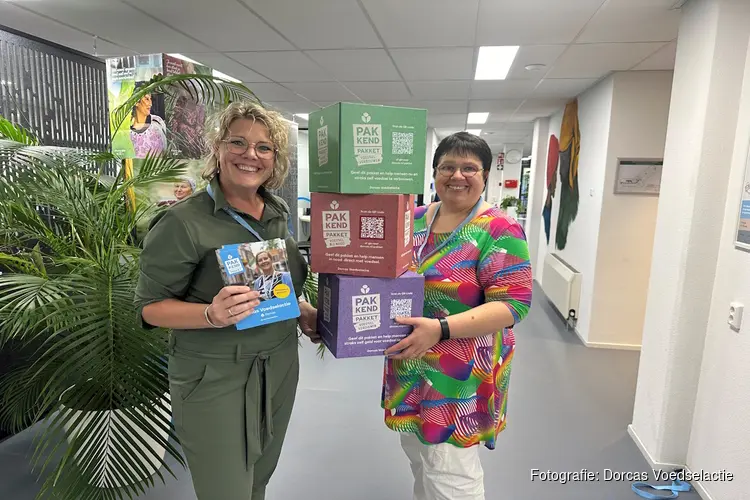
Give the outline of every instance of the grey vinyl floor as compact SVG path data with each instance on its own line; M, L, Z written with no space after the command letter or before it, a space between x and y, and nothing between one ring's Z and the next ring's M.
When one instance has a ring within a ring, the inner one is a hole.
M630 481L604 481L605 470L624 472L650 471L647 464L625 430L631 419L638 362L638 352L586 349L572 331L567 331L537 286L530 315L516 330L517 348L510 385L507 429L501 434L496 451L481 450L488 500L527 500L540 499L571 500L625 500L638 498L631 490ZM383 358L337 360L328 355L322 360L315 356L315 347L308 343L301 348L301 377L295 409L280 463L268 489L267 500L402 500L411 499L411 477L408 463L400 448L397 436L382 425L383 412L379 407ZM39 489L28 462L34 428L0 443L0 500L32 500ZM171 477L140 498L155 500L195 500L188 471L178 468L177 479ZM532 469L562 473L586 469L599 474L599 481L580 482L531 481ZM698 500L695 492L681 493L679 499Z

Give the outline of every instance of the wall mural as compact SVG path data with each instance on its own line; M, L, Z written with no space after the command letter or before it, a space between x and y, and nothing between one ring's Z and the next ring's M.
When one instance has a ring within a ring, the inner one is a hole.
M578 212L579 198L578 173L578 164L580 152L580 144L581 138L578 117L578 101L574 100L566 105L561 126L559 159L561 163L559 167L561 184L560 202L556 233L556 246L560 251L566 247L569 227L576 218Z
M559 140L554 134L550 136L548 151L546 176L547 188L547 195L544 206L543 215L547 243L549 245L551 224L551 219L553 200L556 191L557 173L557 169L559 157Z

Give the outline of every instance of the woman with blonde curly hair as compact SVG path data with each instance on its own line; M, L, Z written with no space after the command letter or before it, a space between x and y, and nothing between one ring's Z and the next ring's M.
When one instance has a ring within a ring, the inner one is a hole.
M160 213L152 222L141 257L141 273L136 294L140 314L145 326L170 328L169 375L172 408L176 430L189 465L198 500L262 500L280 454L294 402L298 378L297 325L315 342L316 310L303 300L300 304L301 318L238 331L234 325L251 314L259 303L259 293L246 286L224 286L215 251L224 245L281 238L285 239L290 270L296 294L300 297L308 268L287 228L288 208L283 200L268 191L282 185L288 173L288 130L282 116L253 103L233 103L220 114L214 134L209 138L210 151L204 176L209 182L208 188Z

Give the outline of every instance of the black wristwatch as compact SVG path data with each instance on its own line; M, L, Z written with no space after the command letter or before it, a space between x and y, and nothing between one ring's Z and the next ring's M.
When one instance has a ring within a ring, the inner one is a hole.
M444 341L450 339L450 331L447 319L443 317L444 318L439 318L439 320L441 328L441 336L440 341Z

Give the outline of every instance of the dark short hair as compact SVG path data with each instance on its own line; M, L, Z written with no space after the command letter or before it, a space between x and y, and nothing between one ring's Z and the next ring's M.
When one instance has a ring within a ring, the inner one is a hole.
M484 171L488 172L491 168L492 161L493 157L492 152L487 142L478 136L465 132L458 132L445 137L439 144L433 158L433 171L435 171L441 158L447 154L455 154L461 156L466 156L473 155L480 159Z

